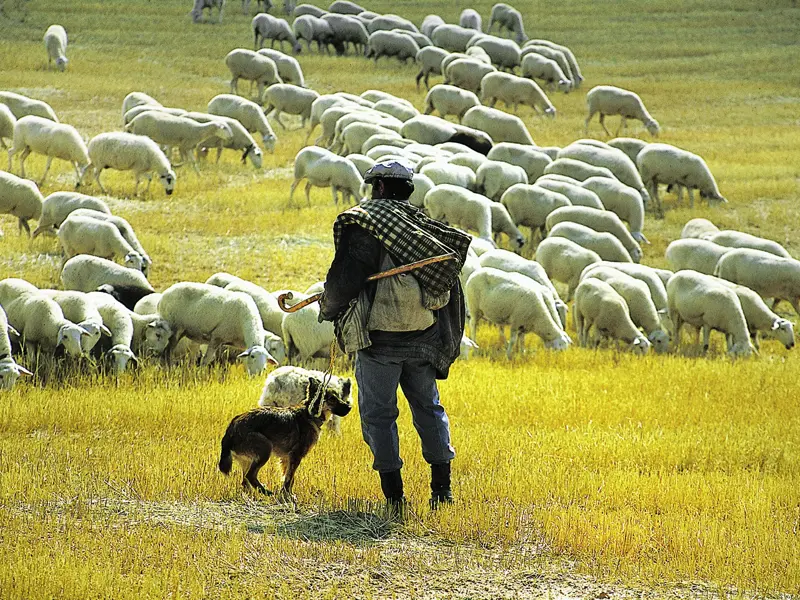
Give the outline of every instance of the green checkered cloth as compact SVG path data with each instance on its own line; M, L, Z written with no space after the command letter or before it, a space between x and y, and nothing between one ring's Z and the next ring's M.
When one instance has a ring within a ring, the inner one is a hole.
M366 201L339 214L333 226L335 247L338 249L345 228L350 225L358 225L377 238L400 266L440 255L453 254L458 258L428 265L414 270L413 274L425 292L432 297L443 297L453 286L465 261L471 238L467 233L445 225L426 216L422 211L406 202L382 199Z

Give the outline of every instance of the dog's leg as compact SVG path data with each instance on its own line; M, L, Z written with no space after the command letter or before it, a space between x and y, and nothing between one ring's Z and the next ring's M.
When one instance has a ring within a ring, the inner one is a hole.
M291 454L281 460L284 472L283 483L281 494L284 498L296 504L296 499L292 492L293 482L296 471L301 461L302 457Z
M244 477L250 485L261 493L267 495L272 495L258 480L258 472L268 461L272 452L272 445L266 437L259 433L253 432L247 435L246 443L248 448L248 452L254 459Z

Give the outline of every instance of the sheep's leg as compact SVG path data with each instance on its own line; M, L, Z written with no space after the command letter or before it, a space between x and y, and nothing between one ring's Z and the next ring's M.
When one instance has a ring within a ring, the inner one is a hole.
M24 179L26 177L24 164L26 159L30 155L31 151L29 147L25 147L22 152L20 156L20 163L21 175Z
M578 343L581 347L585 346L584 329L584 320L582 315L579 310L574 310L573 317L574 325L578 339Z
M79 166L77 162L73 162L73 166L75 170L76 174L76 188L80 186L81 178L82 174Z
M611 134L607 128L604 121L605 121L605 114L601 112L599 118L599 122L601 125L606 134L611 138Z
M307 199L307 203L309 207L311 206L310 199L310 192L312 185L313 184L309 181L308 181L305 188L305 194Z
M689 203L691 209L694 205L694 192L693 188L689 187L687 187L687 191L689 199Z
M285 125L282 121L280 117L281 112L280 111L276 109L276 111L274 115L273 115L276 122L280 125L282 129L286 130L287 129Z
M292 204L293 195L296 188L300 181L300 179L295 179L292 184L290 188L290 190L289 203Z
M708 325L704 325L702 329L703 337L703 353L707 352L710 346L710 335L711 329Z
M585 121L584 131L584 135L588 135L589 122L590 122L592 118L596 113L592 111L590 111Z
M103 169L102 167L94 167L94 178L103 193L103 194L107 194L107 192L103 186L100 180L100 174L102 173Z
M41 179L38 183L38 186L41 187L44 183L49 172L53 158L52 156L48 156L46 163L45 169Z
M19 223L18 226L19 228L20 234L24 228L29 238L31 237L31 231L26 218L20 218L18 219Z
M181 148L179 151L182 158L184 162L189 161L196 172L199 176L200 171L196 161L194 157L194 154L190 151L187 152L185 149Z
M338 206L338 190L336 186L331 186L332 194L333 199L335 206ZM346 199L344 196L344 191L342 194L342 198L343 204L345 203Z
M12 158L15 152L13 147L9 149L8 150L8 166L7 171L10 172L12 171ZM7 148L1 136L0 139L0 144L2 144L3 148Z
M217 352L219 348L220 344L213 342L209 343L206 351L200 363L203 368L209 365L215 360Z
M511 332L509 341L507 345L507 351L506 349L507 358L510 360L512 356L513 350L517 343L518 333L518 329L511 327Z
M627 130L627 120L625 116L621 116L620 123L617 130L615 134L616 138L619 134L621 130Z
M231 86L231 94L238 94L238 77L233 77L231 81L230 88Z
M799 297L789 300L793 308L798 316L800 316L800 297ZM779 300L776 300L776 305L778 301Z

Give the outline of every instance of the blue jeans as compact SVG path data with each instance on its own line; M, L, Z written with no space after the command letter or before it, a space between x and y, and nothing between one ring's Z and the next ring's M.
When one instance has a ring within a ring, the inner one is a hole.
M455 452L450 442L449 420L440 402L435 377L436 371L427 359L387 356L366 349L357 352L355 374L358 385L358 399L363 439L369 446L374 456L373 469L382 472L398 470L403 466L399 451L399 440L396 422L399 413L397 405L397 388L399 384L408 401L412 414L413 423L421 439L423 458L430 464L448 463L454 458Z

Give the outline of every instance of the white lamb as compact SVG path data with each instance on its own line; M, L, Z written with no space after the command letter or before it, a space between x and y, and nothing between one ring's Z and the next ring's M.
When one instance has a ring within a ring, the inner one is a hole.
M540 187L562 194L568 198L573 205L578 206L586 206L592 208L603 210L604 207L598 196L590 190L583 188L580 181L558 175L552 174L540 177L535 180L535 184Z
M571 205L569 199L561 194L541 187L537 185L517 184L507 189L501 197L501 204L506 207L514 223L518 226L531 227L531 240L538 233L542 238L544 235L547 216L558 208Z
M8 107L4 104L0 103L0 147L5 149L8 148L5 139L13 141L14 127L16 123L16 118Z
M127 112L133 108L139 106L143 106L164 107L161 103L154 98L145 93L136 91L128 94L123 100L122 107L123 125L124 123L124 117Z
M529 182L534 182L542 175L545 167L552 162L550 157L531 146L506 142L502 142L494 145L486 157L491 160L501 161L524 168Z
M0 171L0 214L7 214L17 217L20 233L24 229L30 237L31 233L27 220L40 218L42 213L43 196L34 182L20 178L10 173Z
M272 60L276 65L278 70L278 74L284 83L289 83L301 87L305 87L304 77L301 66L295 58L277 50L263 48L258 50L258 54L264 55Z
M633 262L630 255L617 237L610 233L596 231L587 226L570 221L564 221L552 226L547 237L563 237L597 253L604 260L618 262Z
M463 125L486 132L495 143L508 142L534 146L535 145L529 131L520 118L496 109L483 106L476 106L467 111L462 120Z
M490 201L485 197L455 185L443 184L435 187L426 194L423 204L431 218L477 232L481 238L492 243L492 215Z
M486 53L493 65L500 69L511 71L520 66L521 56L519 45L513 41L489 35L477 35L468 43L467 54L474 48L480 48Z
M416 84L418 90L420 81L424 79L426 89L430 89L429 82L430 75L442 75L441 64L443 59L447 56L448 52L444 49L434 46L430 46L420 49L415 58L416 63L420 66L420 70L416 77Z
M516 114L520 104L529 106L536 112L552 118L556 117L556 110L542 89L534 81L506 73L496 72L487 74L481 81L480 98L483 103L492 108L494 107L498 100L502 100L506 107L512 106Z
M70 259L65 263L61 273L61 279L64 289L86 292L94 291L104 284L123 287L140 288L146 292L141 295L155 291L142 272L138 270L125 267L106 259L88 255L79 255Z
M214 286L198 283L182 282L173 285L165 290L158 304L158 312L176 331L171 343L172 348L185 336L198 343L207 343L208 347L200 364L206 366L213 361L220 346L227 345L246 349L237 357L244 360L249 375L259 375L268 363L277 364L276 360L269 354L264 345L266 335L255 302L248 294L224 290Z
M636 138L618 137L608 141L608 145L621 151L629 157L635 165L638 155L642 149L648 145L648 142Z
M66 57L67 37L65 29L60 25L51 25L45 32L43 40L48 56L48 70L53 60L60 71L64 71L68 62Z
M492 200L499 201L507 190L514 185L519 184L528 184L528 178L525 170L521 167L511 164L499 161L491 160L487 160L481 164L476 173L476 191L483 194Z
M533 332L543 340L545 348L558 351L567 349L571 343L571 338L563 331L558 314L553 311L548 303L548 290L535 281L523 275L486 267L476 270L467 280L465 295L470 314L470 337L476 340L477 326L480 320L484 318L491 323L497 324L501 329L501 335L505 324L510 326L510 337L506 350L507 358L511 359L513 351L519 340L519 348L524 351L524 333Z
M649 243L642 231L644 224L644 205L640 193L635 189L619 181L603 177L591 177L582 183L583 187L595 193L600 199L605 209L614 213L623 221L628 223L632 237L638 242Z
M294 180L291 186L289 200L291 204L294 191L301 180L307 179L305 190L307 201L310 207L310 190L312 186L323 187L331 187L334 203L338 206L338 194L341 190L343 203L347 202L350 197L355 204L360 200L363 179L353 163L322 148L312 147L307 147L300 150L295 158L294 169Z
M207 109L209 114L225 116L238 120L250 133L259 133L262 137L264 148L269 152L273 152L276 144L277 138L261 108L258 104L244 98L228 94L221 94L214 97L209 103Z
M668 304L665 284L661 277L662 271L645 265L619 262L602 261L588 266L581 275L581 278L585 277L595 268L606 267L614 269L641 281L647 285L653 302L660 317L666 321L666 317Z
M605 232L614 235L620 242L633 261L639 263L642 257L642 251L639 244L625 226L617 215L610 211L606 211L580 206L559 208L548 215L546 225L549 231L556 225L563 222L571 222L580 224L599 232Z
M102 318L103 325L110 331L110 339L108 344L99 343L95 348L95 352L107 345L107 349L103 348L105 356L109 357L112 363L114 373L119 374L125 371L129 362L133 360L133 364L138 364L138 360L132 349L134 337L134 328L133 319L129 311L120 303L108 294L100 292L91 292L84 295L91 301Z
M282 128L286 129L285 124L279 119L282 112L301 116L301 127L305 127L306 121L310 119L312 103L319 97L318 92L287 83L271 85L266 91L266 106L263 113L267 116L274 111L273 116Z
M496 71L495 67L471 58L459 58L447 65L443 70L445 83L453 85L477 94L480 90L481 81L486 74Z
M222 23L225 1L227 0L194 0L192 11L190 13L194 23L200 23L203 17L203 11L207 9L208 11L208 18L210 19L214 8L218 9L218 23Z
M392 31L377 30L369 35L368 45L367 58L373 58L376 63L380 57L384 56L389 57L395 57L399 60L406 62L410 59L414 59L421 48L414 39L409 36L402 33L396 33Z
M602 261L601 257L595 252L579 245L566 238L554 237L548 237L538 245L535 259L544 269L551 280L560 282L568 286L568 291L564 302L570 302L580 281L581 275L588 266Z
M629 344L629 350L638 355L648 354L651 344L642 334L631 320L628 306L624 298L609 284L598 279L589 278L580 282L575 293L574 318L579 345L586 347L595 347L604 337ZM593 341L592 328L598 336Z
M720 258L732 249L703 239L688 238L673 241L668 246L665 253L666 259L673 271L692 270L708 275L713 275Z
M497 3L492 8L489 25L486 32L490 32L496 22L501 33L504 29L513 35L518 43L523 43L527 38L524 28L521 13L510 5L503 3Z
M46 178L53 159L56 158L70 162L75 170L78 184L82 174L89 162L87 146L74 127L36 116L28 116L20 118L14 126L13 145L8 152L8 167L10 172L12 165L12 160L15 154L21 153L20 160L21 175L25 177L24 163L29 154L34 153L45 155L47 160L44 172L38 185L42 185Z
M641 121L652 136L657 136L660 130L659 124L648 112L638 94L614 86L605 85L592 88L587 94L586 98L588 115L585 121L585 134L588 134L588 125L592 117L599 113L600 123L607 135L612 136L604 124L605 117L619 115L621 119L619 128L613 137L619 134L620 129L627 128L627 119L635 119Z
M81 327L89 335L81 336L81 346L83 354L88 354L100 339L101 335L111 336L111 332L104 324L101 316L93 302L89 299L85 293L74 291L51 290L47 289L40 292L52 299L60 306L65 318Z
M620 182L636 190L641 195L643 204L649 203L650 197L635 164L622 152L609 146L601 147L579 142L568 145L558 152L558 158L575 159L597 167L608 169Z
M435 161L423 167L419 172L431 180L436 186L447 185L457 186L467 190L474 191L476 187L476 175L470 168L440 161Z
M681 239L694 238L701 239L706 237L706 235L716 233L720 231L718 227L708 219L702 218L695 218L689 220L682 229L681 234Z
M722 230L724 231L710 232L703 236L704 239L717 244L731 248L749 248L769 253L785 258L792 258L789 252L777 242L742 232L733 230Z
M286 20L274 17L265 13L259 13L252 19L251 28L254 34L254 46L255 50L262 48L266 40L270 40L270 48L274 48L275 42L279 42L281 50L283 49L283 43L288 42L294 54L301 52L301 47L291 28Z
M279 75L277 66L273 60L261 54L245 49L240 48L233 50L226 55L225 63L231 73L231 94L238 94L238 82L239 78L257 83L258 101L262 102L265 87L277 83L284 83Z
M83 208L110 215L111 211L106 203L101 199L75 192L55 192L45 198L42 205L41 214L37 227L33 232L33 239L41 234L54 235L59 227L72 211Z
M482 20L480 14L472 8L463 9L459 18L459 25L464 28L471 29L481 32L482 30Z
M573 83L576 88L580 86L581 82L584 80L576 58L573 52L568 47L557 44L549 40L539 39L534 39L526 42L525 46L531 45L548 47L562 52L566 58L569 64L570 70L575 79Z
M558 90L567 94L572 88L572 83L556 62L541 55L536 53L530 53L522 58L521 65L521 73L523 77L534 79L541 79L552 90Z
M51 106L45 102L30 98L26 96L7 91L0 91L0 103L7 106L16 119L29 115L37 116L57 122L60 122Z
M607 177L612 179L616 179L614 175L608 168L591 165L583 161L569 158L558 158L544 169L544 175L552 174L565 176L582 182L591 177Z
M557 63L567 78L571 83L571 88L574 89L578 86L574 76L569 62L565 55L562 51L546 46L527 43L521 50L521 58L531 53L536 53Z
M703 348L708 350L710 330L718 330L726 335L728 353L734 357L748 357L756 350L751 343L747 323L743 313L742 306L735 290L709 276L689 270L677 272L667 284L669 307L669 314L674 326L673 335L676 347L681 343L680 333L684 323L703 330Z
M17 380L20 375L32 375L32 373L15 362L11 355L11 345L9 333L19 334L8 323L6 313L0 305L0 390L9 391L13 388Z
M90 163L84 172L84 179L87 173L93 172L93 177L103 193L107 193L100 180L100 175L105 168L134 171L136 182L134 195L138 195L138 189L142 176L148 180L146 193L149 193L153 171L157 174L167 196L173 193L176 177L166 156L154 141L147 137L123 132L100 133L90 141L88 147Z
M434 28L429 37L434 45L443 49L449 52L458 52L463 53L467 50L467 45L475 34L475 30L452 24L442 24Z
M331 346L335 339L334 328L332 322L328 321L319 322L319 303L314 303L294 312L284 314L282 326L283 336L288 362L307 361L316 358L329 358ZM295 294L299 298L304 296Z
M223 149L237 150L242 152L241 160L243 165L248 159L255 169L261 169L263 162L263 154L251 135L238 120L225 116L196 112L190 112L183 116L201 123L206 123L212 121L219 121L226 124L232 135L230 139L224 140L220 137L215 136L207 139L200 144L197 149L198 156L205 156L210 148L216 148L217 152L216 162L219 162Z
M88 216L78 216L71 214L62 224L57 234L62 247L65 261L79 254L93 255L108 259L121 258L124 262L124 266L137 270L143 271L144 259L123 236L117 226L113 223Z
M455 86L444 84L440 84L432 87L428 92L425 99L425 107L424 114L430 115L435 109L442 118L454 114L460 123L464 115L470 108L480 105L479 99L473 92Z

